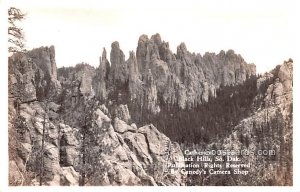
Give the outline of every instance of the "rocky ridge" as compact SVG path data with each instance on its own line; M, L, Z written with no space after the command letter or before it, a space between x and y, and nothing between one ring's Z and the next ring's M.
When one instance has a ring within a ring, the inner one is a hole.
M249 171L249 175L245 176L238 175L220 176L216 175L202 176L197 177L196 181L193 177L191 183L198 183L198 185L251 185L257 186L268 185L281 185L279 186L293 185L293 157L292 153L293 147L293 95L292 91L293 87L293 62L289 60L278 66L270 72L266 73L257 80L257 88L259 91L253 103L256 109L253 114L239 122L228 136L217 141L207 145L205 149L237 150L242 150L255 153L248 155L240 155L241 162L246 163L250 163L250 168L245 170ZM269 155L259 155L258 150L265 150ZM200 151L203 148L198 147ZM270 155L271 152L275 154Z
M237 54L232 50L222 51L218 54L212 53L206 53L202 56L188 51L186 46L183 42L178 46L176 54L172 53L169 47L169 43L162 40L159 34L155 34L149 39L147 35L141 35L138 41L138 45L135 54L132 50L127 61L118 42L113 42L111 46L110 63L107 59L107 54L105 48L103 51L99 67L95 70L97 75L93 78L93 85L90 94L94 93L99 99L108 100L110 94L116 89L123 88L128 89L128 95L124 95L120 94L122 99L128 98L132 101L138 102L145 106L153 113L157 113L160 111L159 106L159 100L163 100L166 103L173 104L177 104L182 108L189 108L195 105L208 101L209 97L216 97L216 91L220 86L241 84L248 78L256 73L256 68L254 64L247 64L241 56ZM59 68L59 76L66 76L66 72Z
M272 156L271 158L259 156L248 159L248 161L257 166L253 166L250 171L254 174L249 177L258 178L258 175L264 175L252 184L258 185L264 185L269 182L270 185L293 185L293 158L292 154L293 146L293 93L293 61L285 61L282 65L278 65L271 73L264 74L258 81L258 87L261 81L269 80L269 84L266 91L257 96L257 101L261 96L263 99L263 105L251 116L240 122L240 124L235 127L231 137L236 138L240 137L239 142L234 144L227 138L224 140L226 144L224 148L245 148L245 139L240 140L243 138L249 138L249 145L248 149L255 151L262 150L274 150L276 153L276 157Z

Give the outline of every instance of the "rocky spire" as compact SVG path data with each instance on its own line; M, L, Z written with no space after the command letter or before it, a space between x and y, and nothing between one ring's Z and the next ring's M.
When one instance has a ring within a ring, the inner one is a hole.
M135 54L133 51L130 51L129 54L129 58L126 62L129 69L129 85L128 83L130 95L131 100L137 99L140 103L142 101L143 95L143 90L141 78L141 74L139 72L137 61Z
M157 89L155 82L155 81L152 74L151 69L149 69L147 75L146 74L145 91L145 95L144 93L145 99L145 103L147 107L147 109L151 111L151 112L155 114L159 112L160 111L160 107L158 106Z
M99 74L101 78L102 81L103 79L103 81L108 79L108 75L110 70L110 65L108 60L107 59L107 53L105 48L103 48L102 57L100 59L100 67L99 65L100 70L100 74Z
M31 58L34 63L38 63L40 68L53 79L57 80L57 68L55 58L55 50L54 46L49 46L51 47L42 47L31 50L33 51L28 52L29 57Z
M123 52L120 48L119 43L116 41L112 43L111 48L110 58L111 62L110 80L120 80L121 82L125 82L128 78L128 67L126 64L125 60L125 56Z
M129 54L129 59L127 60L127 64L129 68L129 79L132 80L136 80L139 76L139 72L137 62L135 55L136 54L132 51L130 51Z
M146 76L148 72L148 69L151 68L152 61L156 60L160 60L160 58L159 47L160 47L162 43L160 35L158 33L154 35L153 35L149 41L149 39L147 35L144 35L140 36L138 43L137 52L137 61L140 73L144 76Z
M125 61L125 57L118 42L113 42L111 46L111 51L110 55L111 67L107 59L107 54L105 48L103 51L99 69L99 77L95 78L94 85L103 90L98 92L102 94L108 88L113 89L119 86L126 88L123 85L128 82L131 99L137 99L142 103L144 100L146 88L151 95L164 95L164 101L178 102L177 104L183 108L186 106L192 106L196 103L207 102L210 97L216 97L215 91L222 85L234 85L243 83L249 76L256 74L255 65L247 64L241 56L232 50L225 51L221 51L217 54L213 53L205 53L203 56L189 52L185 43L181 43L177 48L176 54L172 53L167 42L163 41L159 34L152 35L150 39L146 34L139 36L138 45L136 51L136 56L133 51L129 53L129 59Z
M155 43L153 44L157 44L155 45L160 46L162 42L161 37L159 33L157 33L151 36L151 41Z
M15 96L18 92L21 101L26 102L37 100L41 101L47 98L51 98L55 97L60 93L61 89L61 85L57 78L57 70L55 58L55 49L53 45L49 47L43 47L37 48L27 52L26 54L22 53L18 53L13 55L9 60L9 66L13 69L14 73L12 73L10 78L15 80L15 86L11 86L15 88ZM16 88L19 86L25 89ZM21 85L24 84L25 86Z
M185 43L182 42L177 48L177 57L178 59L182 59L184 55L187 51L187 47L186 47Z
M95 93L96 97L101 98L99 99L105 100L107 97L106 86L106 82L108 79L109 74L110 70L110 65L108 60L107 59L107 53L105 48L103 48L102 57L100 57L100 63L99 67L96 72L96 76L93 82L93 86L95 87Z
M159 54L161 59L169 64L173 64L172 63L175 59L175 58L172 52L169 47L169 43L167 42L165 42L163 41L160 46L159 49ZM171 68L171 65L170 66Z
M149 39L147 35L144 34L139 37L138 44L136 52L137 63L138 65L138 69L141 75L143 73L145 68L146 62L147 49L147 45L149 41Z

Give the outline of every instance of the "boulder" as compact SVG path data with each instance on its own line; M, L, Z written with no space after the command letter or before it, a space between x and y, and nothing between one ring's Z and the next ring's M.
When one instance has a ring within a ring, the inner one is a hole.
M116 117L123 121L127 123L129 123L130 118L131 119L127 105L127 104L124 105L122 104L118 106L115 111Z
M116 132L121 133L123 133L129 131L136 131L136 129L133 129L135 128L127 124L123 121L116 117L114 123L114 127Z
M96 118L95 123L96 123L98 128L100 129L103 128L101 129L106 128L103 125L103 124L108 123L112 120L99 109L97 109L94 113Z
M60 185L65 186L78 186L79 184L79 173L75 171L73 167L71 166L67 167L62 167L61 170L60 174L61 176L60 181Z

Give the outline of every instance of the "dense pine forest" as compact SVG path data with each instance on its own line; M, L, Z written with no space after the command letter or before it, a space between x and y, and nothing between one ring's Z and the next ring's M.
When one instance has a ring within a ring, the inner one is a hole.
M264 92L272 80L266 82L257 89L257 76L251 76L242 84L226 86L222 86L216 91L217 97L215 98L211 97L208 102L198 104L191 108L182 109L176 104L171 105L164 102L160 95L159 104L161 111L157 114L152 113L144 107L141 107L141 103L137 101L129 101L129 96L128 83L116 87L111 93L109 97L118 104L127 104L133 121L138 126L151 123L158 128L169 137L176 142L189 144L209 143L215 139L222 138L232 131L230 130L242 119L250 115L252 111L262 103L262 101L257 101L254 105L254 99L258 92Z

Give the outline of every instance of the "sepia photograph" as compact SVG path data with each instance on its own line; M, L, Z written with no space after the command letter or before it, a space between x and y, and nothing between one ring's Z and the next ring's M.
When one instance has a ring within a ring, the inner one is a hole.
M8 64L7 77L8 131L8 186L80 186L82 190L89 186L198 186L294 186L293 135L293 63L295 59L295 47L291 46L294 40L291 21L293 1L223 0L149 1L118 0L106 1L60 1L10 0L5 8L8 32L7 38Z

